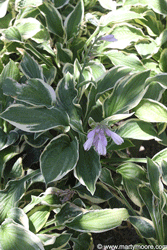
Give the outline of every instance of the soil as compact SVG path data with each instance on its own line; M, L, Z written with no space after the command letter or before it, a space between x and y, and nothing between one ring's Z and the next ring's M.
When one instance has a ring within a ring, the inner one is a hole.
M109 246L118 245L116 246L124 245L125 247L121 246L121 249L127 249L128 246L138 244L136 243L141 243L141 241L135 230L131 225L127 225L126 221L125 223L124 221L124 226L121 226L112 230L108 231L104 233L98 234L92 234L94 245L94 250L99 250L98 245L99 247L99 244L103 246L103 248L101 248L102 250L106 248L104 246ZM110 249L112 248L107 248Z

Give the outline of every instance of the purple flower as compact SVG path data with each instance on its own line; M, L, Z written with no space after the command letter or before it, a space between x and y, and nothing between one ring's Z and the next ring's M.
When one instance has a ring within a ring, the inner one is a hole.
M87 140L84 144L84 149L88 151L93 146L94 146L96 151L97 151L99 155L106 155L106 151L107 141L105 134L113 139L113 140L117 145L121 145L124 141L119 135L114 132L113 132L105 126L104 125L100 126L98 125L95 129L91 130L87 135Z
M103 36L99 39L101 40L108 41L108 42L112 42L119 41L113 36L115 35L105 35L107 36Z

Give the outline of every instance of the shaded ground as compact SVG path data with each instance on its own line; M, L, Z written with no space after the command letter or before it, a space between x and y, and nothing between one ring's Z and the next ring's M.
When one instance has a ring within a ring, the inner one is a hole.
M99 244L103 246L108 245L108 246L117 245L126 245L124 246L134 245L137 243L141 242L141 241L135 230L131 225L127 226L127 224L125 221L124 226L119 227L101 234L92 234L94 243L94 250L99 250L98 248ZM102 247L101 249L103 249Z

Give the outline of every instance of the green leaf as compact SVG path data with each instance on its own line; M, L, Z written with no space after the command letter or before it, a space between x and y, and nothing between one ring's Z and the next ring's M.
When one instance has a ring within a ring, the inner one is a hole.
M159 48L154 40L152 41L147 40L149 39L142 39L144 40L139 40L135 45L135 47L139 55L140 55L144 58L148 58L152 57L152 55L156 54L158 52Z
M152 221L146 218L138 216L131 216L130 215L129 220L132 224L142 236L142 237L147 238L156 238L156 235L154 225Z
M99 80L99 78L101 78L106 72L106 70L103 64L95 61L91 61L87 64L88 68L92 69L90 70L91 74L91 79L92 77L94 81Z
M164 160L167 161L167 148L164 149L160 151L155 155L154 156L152 159L154 161L159 164L162 164L160 163Z
M27 39L31 38L41 30L42 30L43 26L42 25L37 19L29 17L30 18L26 18L18 19L16 22L16 27L20 33L23 39L27 40Z
M9 0L1 0L0 5L0 18L3 18L6 14L8 6Z
M43 72L44 78L45 78L47 83L50 85L52 84L55 79L57 72L57 71L56 67L53 66L48 68L45 66L47 65L43 65L42 70L43 68Z
M48 206L42 205L44 206L40 206L36 207L33 209L31 211L28 215L30 224L30 231L34 233L36 233L40 231L46 223L50 214L50 208Z
M0 29L7 29L9 26L9 24L12 18L12 14L10 11L9 13L5 15L5 16L1 18L0 27Z
M167 72L166 59L167 61L167 49L164 49L161 54L160 57L159 66L161 70L161 71L166 72Z
M23 176L23 172L22 159L20 156L13 165L11 169L11 167L8 167L6 166L3 172L3 176L5 181L5 184L9 178L14 179L19 178Z
M83 146L81 146L79 150L79 159L76 167L74 170L75 177L77 178L82 185L86 186L86 187L91 194L93 195L95 191L95 185L98 178L100 174L101 168L100 162L99 160L99 156L92 147L89 151L85 151L83 148Z
M114 87L116 83L120 78L125 76L129 74L131 71L131 69L126 67L119 66L115 66L107 72L105 73L104 77L97 82L97 88L96 101L100 96L101 94L105 93L105 92L110 90Z
M30 231L28 230L24 227L16 223L12 220L11 219L7 219L1 224L0 229L0 247L1 249L10 250L22 250L24 247L24 249L39 250L44 250L44 248L41 242L37 236Z
M0 128L0 149L4 149L3 148L6 143L6 133L2 130L4 129Z
M141 100L145 92L145 81L149 75L151 73L148 71L144 71L146 72L137 73L131 76L125 77L123 78L118 82L109 98L108 97L104 103L104 116L106 117L111 116L111 115L120 113L122 114L127 111L135 107Z
M167 15L167 4L166 0L151 0L153 1L147 0L126 0L125 5L125 6L128 5L147 5L151 8L156 12L160 14L162 14Z
M107 187L102 183L97 183L96 186L96 190L94 194L95 195L91 195L91 193L87 190L85 186L81 185L76 185L73 189L77 191L79 195L82 199L86 199L90 201L92 203L99 204L104 202L112 198L113 197L111 193Z
M4 67L2 72L0 76L0 86L7 77L10 77L17 81L20 79L20 75L19 70L14 61L10 60L8 64Z
M39 134L41 135L37 135L33 133L31 133L31 134L27 132L26 134L26 132L22 132L23 135L26 142L31 146L35 148L41 148L49 139L49 137L43 133Z
M116 187L114 183L114 181L112 177L111 171L104 167L103 166L101 173L100 177L99 177L102 182L108 186L114 189L116 189Z
M18 152L17 148L13 147L8 147L6 148L1 151L0 152L0 179L2 176L3 172L6 162L13 158L14 156L18 154Z
M50 245L50 243L48 246L48 243L45 247L45 250L60 249L69 249L69 247L67 247L67 245L71 237L71 234L63 233L60 235L61 234L56 234L55 238L54 236L54 240L55 242L54 243ZM53 235L51 239L53 240ZM40 233L39 236L40 238ZM46 233L45 236L46 238ZM51 242L50 240L49 243ZM55 233L54 234L55 236Z
M111 23L117 23L127 21L133 19L138 19L143 17L143 14L137 13L136 12L125 9L117 9L117 10L109 12L108 14L104 15L103 14L101 18L100 19L100 24L101 26L105 26ZM102 3L103 0L101 0Z
M104 119L103 122L106 124L108 124L108 126L112 125L117 122L121 120L123 120L127 118L128 118L134 114L135 113L129 113L125 114L118 114L110 116Z
M120 145L115 144L114 141L110 140L107 146L107 151L110 150L111 151L115 151L113 150L117 151L132 147L136 146L129 140L128 139L124 139L124 142Z
M0 151L8 147L16 142L18 138L19 137L17 132L13 130L10 131L9 134L6 134L2 129L1 127L0 130Z
M75 87L74 86L74 82L72 77L68 72L65 77L58 83L56 90L56 105L59 107L69 115L70 120L70 124L72 128L72 129L80 133L83 133L82 122L79 114L80 110L80 105L77 104L76 99L77 95L77 91Z
M167 73L162 73L158 74L152 77L150 77L146 80L146 84L149 86L153 81L153 83L156 82L162 86L163 88L167 89Z
M140 119L147 122L161 122L159 123L167 122L167 108L161 103L154 100L148 99L142 99L138 106L134 108L135 112L135 115Z
M17 180L12 180L8 182L4 190L0 191L0 207L2 207L4 208L0 210L0 223L2 223L2 222L6 217L11 208L17 206L17 203L25 192L25 181L29 180L31 178L36 175L39 171L36 171L26 176L21 179Z
M2 34L6 37L4 38L10 41L17 42L21 42L22 40L21 35L19 31L16 27L9 27L9 28L3 31Z
M60 211L56 214L56 224L59 225L63 225L68 222L73 220L74 218L80 214L82 214L84 211L84 209L79 207L72 203L68 202L66 202L62 207Z
M128 211L124 208L120 208L122 209L109 209L95 210L89 211L83 214L76 217L72 222L68 223L66 223L66 226L74 230L82 232L91 232L98 233L107 231L119 226L122 222L122 221L127 220L129 216Z
M27 216L22 209L15 207L11 209L10 210L7 215L7 217L13 220L17 223L23 226L27 229L29 229L29 221Z
M116 2L112 0L111 1L105 0L99 0L100 5L104 8L108 10L108 9L111 10L115 10L116 8Z
M54 0L54 6L59 9L60 8L61 8L65 5L69 3L69 0Z
M57 51L57 56L61 64L62 63L72 63L73 54L72 54L71 50L64 48L62 47L64 46L60 43L56 43Z
M139 140L150 140L154 139L158 141L160 141L160 138L159 138L157 133L153 125L137 119L129 119L119 127L117 131L120 136L124 138L127 138Z
M25 83L27 84L20 84L12 79L8 78L4 81L2 88L4 94L12 97L17 100L23 101L23 102L37 106L44 106L50 108L55 104L56 100L56 96L54 91L52 87L47 84L42 80L38 79L30 79Z
M140 185L138 189L139 191L139 193L148 210L152 218L154 218L154 207L153 203L154 199L153 198L153 194L149 187L147 186Z
M167 163L164 159L161 164L162 172L162 180L165 185L167 185Z
M140 25L145 27L150 37L152 37L159 36L161 32L162 32L164 28L162 22L159 18L157 14L156 16L156 13L150 9L149 9L147 10L147 8L148 7L144 7L144 10L146 10L144 13L144 17L143 19L139 19L135 21Z
M77 34L77 33L79 26L81 23L83 19L84 15L84 7L83 0L80 0L73 10L67 17L65 20L64 26L65 26L67 36L67 40L68 40Z
M16 3L16 9L19 9L31 6L36 7L42 4L43 0L35 0L37 1L31 0L23 0L25 1L21 0L16 0L16 1L15 5Z
M128 54L127 52L115 50L111 50L109 51L104 53L111 61L111 62L115 65L125 66L130 68L137 72L146 70L146 69L142 63L137 56L131 53L132 54Z
M136 164L128 162L123 164L118 167L117 172L122 175L124 187L126 191L127 194L130 198L137 206L141 207L143 204L143 203L140 196L138 191L138 187L143 181L147 181L146 177L146 173L142 167Z
M31 57L28 53L24 53L23 59L22 60L20 64L21 69L27 78L38 78L44 80L43 76L43 72L41 66L35 61L33 57Z
M70 138L66 135L62 134L51 140L51 141L46 147L43 152L41 156L40 163L41 168L46 184L50 182L55 181L62 179L65 175L73 169L74 169L77 163L78 159L78 143L77 139L75 139L71 142L70 143Z
M73 238L72 240L74 243L73 249L76 250L88 250L93 249L93 240L91 234L85 233L83 233L79 235L77 239L75 239Z
M46 20L48 28L49 31L54 34L60 37L63 37L64 35L64 30L63 25L62 18L58 10L53 6L54 5L47 2L46 2L38 8L44 13Z
M164 29L161 34L159 38L160 38L160 44L161 46L165 44L167 41L167 29Z
M161 97L162 99L162 94L163 94L165 90L164 87L163 87L159 84L157 82L153 82L149 84L148 89L147 89L145 94L143 98L147 99L151 99L156 101L160 101Z
M17 105L12 105L8 108L2 113L1 112L0 117L7 121L18 128L24 131L29 132L37 132L46 131L52 128L57 128L57 127L69 130L69 124L68 117L66 113L62 113L59 109L55 108L50 109L44 108L31 107L27 107L23 105L15 104Z
M160 168L152 159L148 158L147 158L147 164L148 176L152 192L153 192L156 197L160 198L161 195L163 191L163 185L160 178Z
M43 205L52 206L56 208L56 207L60 207L61 206L61 202L59 197L58 196L56 192L57 192L57 189L53 187L49 187L51 188L47 188L43 195L41 197L41 193L40 196L36 196L32 195L31 198L31 202L28 203L23 209L25 213L27 213L31 210L37 205L41 204ZM39 175L35 176L38 177L38 176ZM35 182L37 182L36 179Z

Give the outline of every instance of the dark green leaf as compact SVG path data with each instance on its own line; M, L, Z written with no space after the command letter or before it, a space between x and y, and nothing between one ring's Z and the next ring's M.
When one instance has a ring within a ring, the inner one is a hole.
M112 199L112 195L108 188L102 183L97 183L96 186L96 190L94 194L95 195L91 195L91 193L87 190L85 186L81 185L77 185L74 187L74 191L75 189L79 194L79 195L82 199L86 199L90 201L92 203L98 203L96 204L102 203L110 199L111 197Z
M16 27L9 27L9 28L3 31L3 33L4 35L7 40L12 41L21 42L22 40L21 35L19 31Z
M86 187L90 192L93 195L95 191L95 185L98 178L100 174L101 168L100 162L99 160L99 156L92 148L88 151L86 151L82 148L84 147L82 145L79 150L79 159L76 167L74 171L75 177L79 180L82 185L86 186Z
M12 208L16 206L17 208L17 203L25 192L25 181L29 180L31 178L36 175L39 171L36 171L26 176L21 179L13 181L13 180L8 182L4 190L0 191L0 206L4 208L0 210L0 223L2 223L2 222L6 217L11 208Z
M58 10L53 6L54 5L48 2L46 2L38 8L40 8L40 9L44 14L45 15L48 28L49 31L56 35L60 37L63 37L64 33L63 23L62 22L62 18Z
M71 142L70 143L70 138L66 135L61 134L53 139L46 147L43 152L41 156L40 162L41 164L41 168L46 184L50 182L55 181L62 179L65 175L73 169L74 169L77 163L78 157L78 143L77 139L75 139Z
M150 183L151 189L155 196L159 198L160 198L161 195L163 191L163 185L160 178L160 168L152 159L148 158L147 159L147 165L148 175Z
M17 81L19 80L20 76L19 70L14 61L10 60L8 64L4 67L2 72L0 76L0 85L4 82L7 77L9 77Z
M26 103L35 105L36 106L45 106L49 108L53 106L55 104L56 100L56 96L54 91L52 87L44 82L43 80L37 79L30 79L25 83L27 84L20 84L13 80L13 79L8 78L3 82L3 86L2 86L4 94L12 97L15 99L22 101Z
M72 221L75 217L84 212L83 208L81 208L72 203L66 202L62 207L60 211L57 213L56 218L56 224L61 225L62 225L67 222Z
M130 216L129 219L132 224L140 233L144 238L156 238L156 235L154 226L151 220L148 220L147 218L136 216Z
M103 93L113 88L118 80L123 77L129 74L131 70L130 68L119 66L115 66L117 67L114 67L106 73L102 79L97 82L97 92L96 99L98 99L102 93Z
M67 17L64 24L66 31L67 36L67 40L68 40L77 34L77 31L83 19L84 15L84 7L83 0L79 0L77 5L76 5L74 9Z
M104 113L105 117L111 116L111 115L125 112L135 107L141 100L145 92L145 81L148 77L150 73L149 71L145 71L145 72L135 74L131 76L122 78L117 84L114 89L110 97L105 101L104 106Z
M38 78L44 80L43 78L43 74L41 66L35 61L33 57L32 57L27 53L25 53L22 60L20 64L21 69L26 76L26 77L31 78Z
M67 114L64 112L62 113L59 109L55 108L49 109L45 108L27 107L23 105L12 105L2 113L1 112L0 117L7 121L18 128L24 131L29 132L35 132L46 131L52 128L58 128L56 127L69 129L69 123Z
M79 113L81 112L80 107L81 106L76 103L77 93L77 91L75 87L74 88L74 83L72 78L70 74L68 72L65 77L59 82L57 87L56 90L56 105L59 107L69 115L70 119L70 124L72 128L73 129L78 132L81 133L83 133L82 122Z

